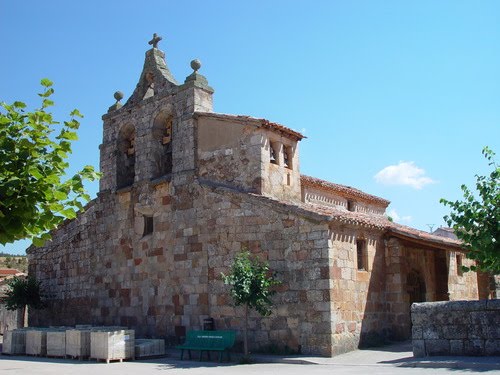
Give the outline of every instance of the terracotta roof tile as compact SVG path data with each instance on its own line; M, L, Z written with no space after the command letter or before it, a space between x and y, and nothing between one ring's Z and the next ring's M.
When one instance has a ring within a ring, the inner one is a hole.
M359 198L368 201L374 202L385 206L386 208L390 203L390 201L364 192L349 186L342 185L330 182L324 180L309 176L305 175L301 175L301 184L312 186L329 191L340 193L348 196L354 198Z
M206 180L202 180L202 185L215 189L219 189L240 195L241 194L271 205L279 205L281 209L287 211L295 211L300 214L305 215L314 215L316 220L320 220L336 222L349 225L357 225L370 228L377 229L388 235L390 235L436 248L445 249L452 249L456 250L461 248L461 242L449 238L436 236L429 233L389 221L387 217L383 215L377 215L360 212L353 212L338 208L318 204L280 200L273 197L252 193L245 192L238 190L226 185L222 185L212 181Z
M0 277L5 276L9 276L13 275L22 274L22 271L20 271L16 269L4 268L0 268Z

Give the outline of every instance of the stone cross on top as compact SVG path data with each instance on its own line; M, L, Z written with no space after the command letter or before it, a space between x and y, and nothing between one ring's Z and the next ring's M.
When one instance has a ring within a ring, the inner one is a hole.
M158 34L154 33L153 36L152 40L147 43L153 46L153 48L157 48L158 44L162 39L162 37L157 35Z

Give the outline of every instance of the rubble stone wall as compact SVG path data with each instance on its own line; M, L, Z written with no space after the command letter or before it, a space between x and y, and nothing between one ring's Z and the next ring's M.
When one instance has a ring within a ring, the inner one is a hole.
M467 356L500 356L500 300L482 300L480 301L460 301L421 303L414 303L411 310L413 327L412 331L413 353L415 357L448 355Z

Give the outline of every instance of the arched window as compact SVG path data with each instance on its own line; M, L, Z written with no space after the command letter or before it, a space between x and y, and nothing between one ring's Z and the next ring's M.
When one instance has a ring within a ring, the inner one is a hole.
M154 157L154 163L153 178L157 178L172 173L172 150L173 128L173 117L167 112L162 112L154 119L153 128L154 145L155 149L153 153Z
M117 189L132 185L134 183L135 173L135 130L133 126L128 124L121 128L118 136L117 145L116 170L116 177Z

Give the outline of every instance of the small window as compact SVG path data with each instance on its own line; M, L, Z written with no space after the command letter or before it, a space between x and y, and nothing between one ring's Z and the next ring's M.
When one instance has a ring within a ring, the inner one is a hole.
M462 254L456 254L456 260L457 274L458 276L462 276L463 274L462 265Z
M348 200L347 203L347 207L348 211L354 212L355 210L355 205L354 201L350 200Z
M269 146L270 152L270 163L275 164L279 164L278 161L278 154L276 151L276 145L271 142L270 142Z
M284 166L287 168L292 169L292 149L290 146L286 146L285 145L283 154L284 160Z
M287 185L290 186L291 184L291 177L289 173L287 173Z
M358 240L356 241L357 253L357 269L359 270L366 271L368 270L367 263L367 245L365 240Z
M152 234L154 230L154 224L153 217L151 216L144 216L144 226L143 237L147 235Z

